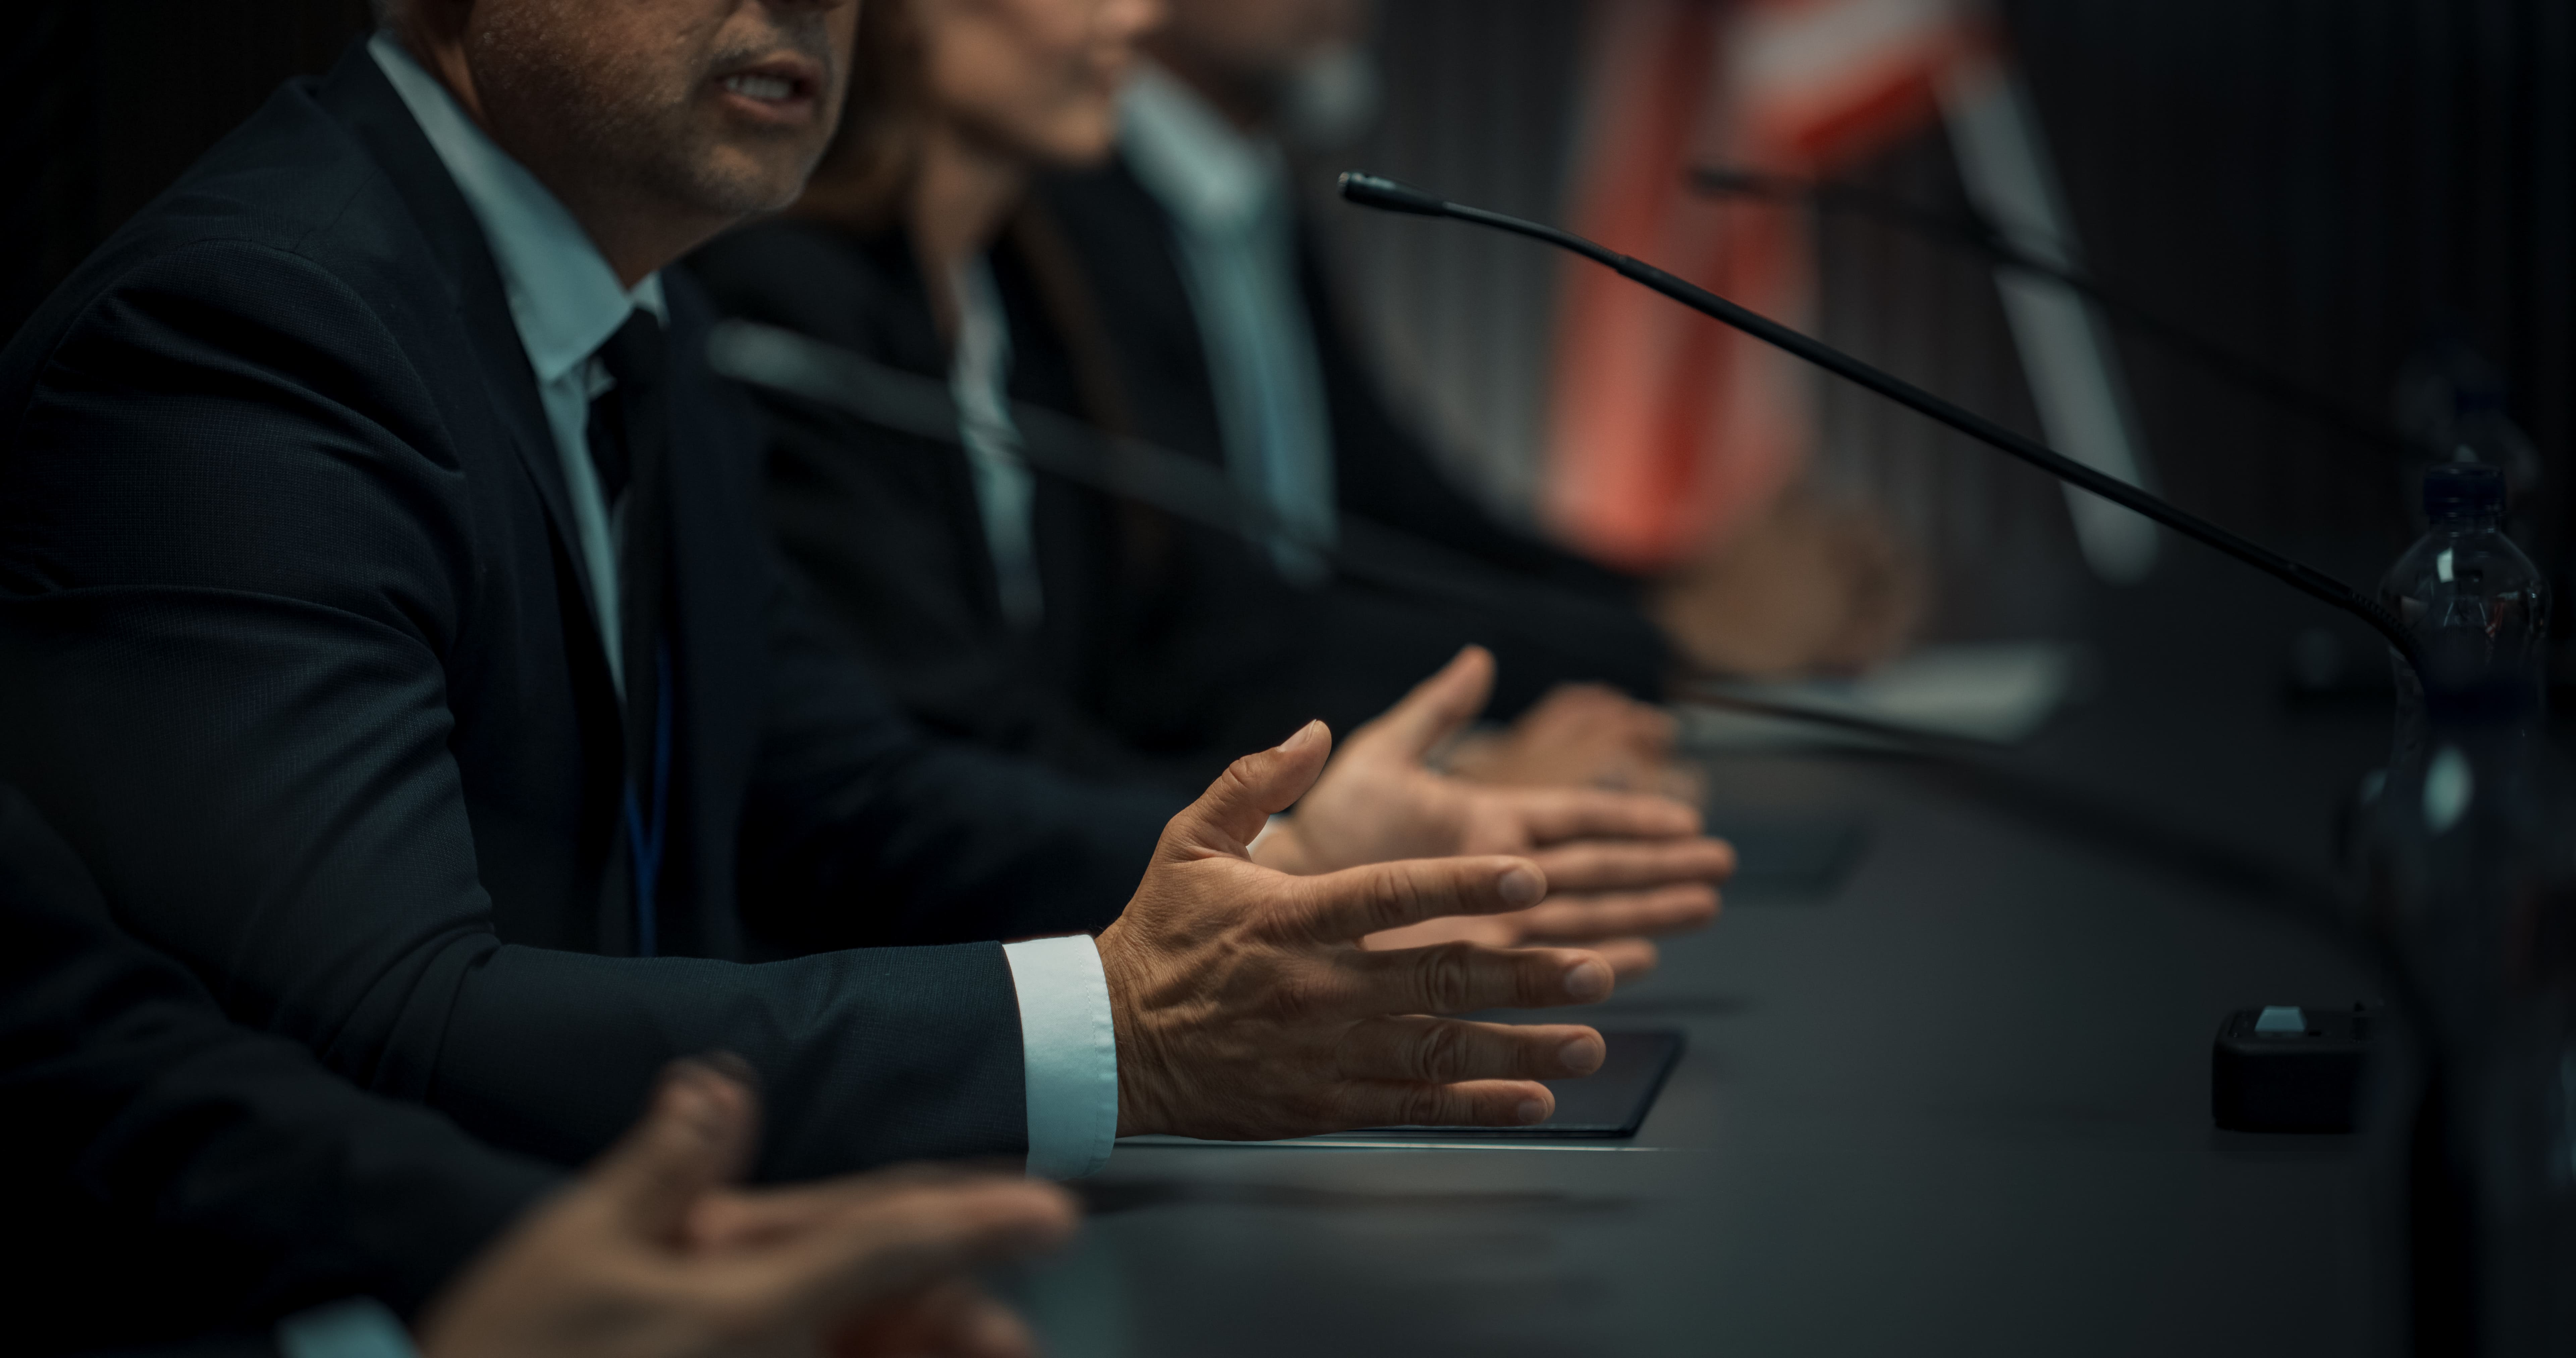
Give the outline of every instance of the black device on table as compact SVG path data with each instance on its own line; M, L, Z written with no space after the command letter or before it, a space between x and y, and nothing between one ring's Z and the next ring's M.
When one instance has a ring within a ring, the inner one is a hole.
M1555 1113L1545 1123L1515 1127L1463 1126L1407 1126L1364 1129L1309 1138L1317 1142L1446 1139L1617 1139L1635 1136L1685 1046L1684 1034L1676 1029L1603 1032L1606 1049L1603 1065L1590 1075L1572 1079L1542 1081L1556 1097Z
M2236 1010L2222 1024L2213 1046L2212 1113L2216 1125L2225 1130L2262 1133L2350 1134L2357 1127L2371 1045L2381 1017L2376 1006L2357 1004L2349 1006L2272 1006Z

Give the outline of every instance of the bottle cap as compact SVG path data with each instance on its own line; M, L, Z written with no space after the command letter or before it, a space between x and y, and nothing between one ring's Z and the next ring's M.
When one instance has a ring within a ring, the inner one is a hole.
M2499 516L2504 508L2505 484L2500 470L2481 463L2452 463L2437 464L2426 471L2422 487L2423 503L2427 516L2434 520Z

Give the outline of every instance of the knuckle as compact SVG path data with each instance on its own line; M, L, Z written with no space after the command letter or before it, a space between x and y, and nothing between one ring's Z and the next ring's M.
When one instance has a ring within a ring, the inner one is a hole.
M1418 965L1417 992L1429 1013L1452 1013L1474 1007L1476 962L1476 948L1463 942L1453 942L1428 949Z
M1449 1110L1451 1101L1445 1088L1434 1083L1408 1086L1399 1100L1399 1117L1402 1124L1426 1126L1444 1125L1461 1120Z
M1234 760L1219 777L1204 801L1219 806L1253 800L1258 788L1258 781L1254 773L1255 762L1261 756L1250 755Z
M1424 1024L1412 1034L1407 1043L1406 1072L1411 1078L1430 1081L1458 1080L1470 1054L1465 1030L1454 1024Z
M1283 1022L1297 1024L1311 1021L1323 1015L1332 1007L1333 987L1322 977L1300 971L1281 976L1271 984L1267 993L1267 1006L1273 1017Z
M1390 865L1379 873L1379 889L1373 893L1376 919L1383 928L1417 921L1427 916L1427 900L1421 884L1413 875Z
M1566 971L1586 956L1586 952L1557 950L1523 952L1514 959L1513 980L1517 999L1533 1003L1562 1003Z

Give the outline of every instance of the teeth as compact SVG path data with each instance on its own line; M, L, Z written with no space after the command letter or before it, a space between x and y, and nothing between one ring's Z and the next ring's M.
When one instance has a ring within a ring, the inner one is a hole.
M729 76L723 83L728 90L750 98L768 101L784 101L792 95L794 87L790 81L780 78L754 74Z

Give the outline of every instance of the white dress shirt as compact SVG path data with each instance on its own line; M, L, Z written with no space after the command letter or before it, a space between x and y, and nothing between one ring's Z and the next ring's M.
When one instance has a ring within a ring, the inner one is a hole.
M613 385L596 353L639 307L668 319L658 273L627 289L570 213L534 175L491 141L438 81L418 65L390 34L381 32L370 42L370 52L410 111L480 223L501 277L512 318L535 375L568 490L594 614L612 680L623 693L617 535L587 447L587 419L592 400ZM1090 1173L1106 1160L1115 1137L1117 1079L1108 996L1095 945L1086 937L1006 945L1022 1026L1030 1174L1058 1178Z
M1124 92L1121 105L1121 148L1130 169L1175 221L1181 271L1207 357L1229 472L1239 488L1264 504L1301 539L1330 544L1336 535L1335 483L1329 417L1311 323L1298 277L1294 191L1284 154L1274 142L1247 137L1178 79L1146 63ZM1289 579L1311 584L1323 579L1324 563L1315 552L1283 537L1270 545L1274 562Z

